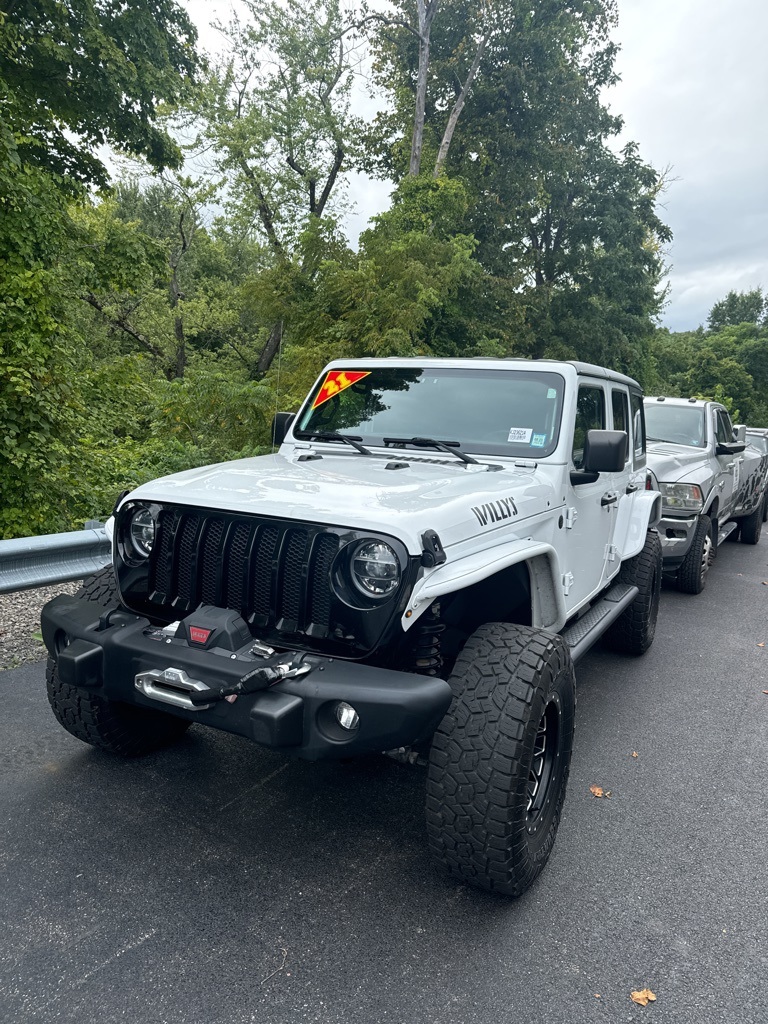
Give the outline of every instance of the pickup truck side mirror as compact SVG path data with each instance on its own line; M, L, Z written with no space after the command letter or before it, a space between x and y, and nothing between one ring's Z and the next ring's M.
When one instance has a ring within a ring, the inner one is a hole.
M744 451L746 447L746 442L735 441L731 442L717 442L715 454L720 455L732 456L740 453Z
M295 417L295 413L280 412L276 412L272 422L272 442L274 446L281 446Z
M617 472L623 470L626 463L628 450L628 436L626 431L600 430L589 430L586 434L582 469L570 473L571 484L575 485L596 481L601 472Z
M746 442L746 425L739 424L733 426L733 440L736 442Z

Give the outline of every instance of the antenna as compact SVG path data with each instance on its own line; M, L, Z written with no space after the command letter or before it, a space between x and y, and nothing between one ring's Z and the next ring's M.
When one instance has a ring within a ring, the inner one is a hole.
M280 400L280 386L281 364L284 322L281 318L280 325L280 334L278 348L278 361L276 387L275 410L275 416L273 420L271 436L273 454L275 449L275 429L276 417L279 410Z

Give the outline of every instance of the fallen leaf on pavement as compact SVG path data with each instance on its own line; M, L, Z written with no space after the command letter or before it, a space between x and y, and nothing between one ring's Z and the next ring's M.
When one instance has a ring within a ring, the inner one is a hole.
M638 758L638 756L639 756L637 751L633 751L631 756L634 758Z
M649 1002L656 1001L656 996L650 989L646 988L645 989L631 992L631 997L632 1001L641 1006L647 1006Z
M764 692L762 693L768 695L768 690L761 691Z
M765 643L763 642L759 643L758 642L757 646L763 648L765 647Z
M610 798L611 796L611 791L605 791L602 787L595 785L591 785L589 788L591 793L598 798L603 798L601 797Z
M762 581L762 585L764 585L768 586L768 581Z

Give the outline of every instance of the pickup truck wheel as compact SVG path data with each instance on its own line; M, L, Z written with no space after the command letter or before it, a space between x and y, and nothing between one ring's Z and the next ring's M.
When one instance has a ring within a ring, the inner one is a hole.
M531 884L548 861L558 827L570 765L575 709L574 673L569 651L561 637L532 628L493 622L480 627L467 641L449 678L454 701L434 736L430 752L426 812L428 838L434 861L469 884L507 896L519 897Z
M758 543L761 535L763 519L763 504L762 501L751 514L741 520L741 525L740 538L743 543L754 545Z
M46 674L48 699L54 714L61 725L75 737L93 746L125 757L138 756L173 742L185 732L191 723L184 719L111 700L96 693L71 686L61 681L58 675L55 659L49 657ZM119 601L112 568L108 567L84 581L76 596L105 605Z
M715 556L715 547L713 536L712 522L709 516L701 515L698 521L691 546L679 568L677 576L678 589L682 592L692 594L698 594L702 592L705 586L708 573Z
M768 519L768 490L764 497L762 505L762 519L765 523Z
M617 578L620 582L638 587L638 595L606 633L606 644L614 650L640 656L650 647L654 639L660 601L662 570L662 548L658 533L649 530L642 550L639 554L623 563Z

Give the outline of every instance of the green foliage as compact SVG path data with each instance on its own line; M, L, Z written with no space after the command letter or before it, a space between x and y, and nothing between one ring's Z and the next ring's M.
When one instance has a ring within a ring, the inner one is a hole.
M711 330L720 330L725 327L749 323L764 326L768 325L768 296L764 296L761 288L757 288L747 292L730 291L726 297L713 305L708 317L708 325Z
M154 168L179 165L181 151L169 135L155 124L158 102L178 100L197 65L195 50L196 31L177 0L139 0L120 4L107 0L14 0L0 17L0 94L4 103L6 124L17 139L20 159L24 164L45 169L73 183L108 184L107 169L94 151L106 143L130 154L143 154Z
M760 288L741 294L731 291L726 298L713 306L709 319L710 327L690 332L672 333L660 330L652 340L653 368L651 389L661 394L710 398L723 402L736 418L742 418L752 426L768 426L768 324L759 325L763 301L762 292Z

